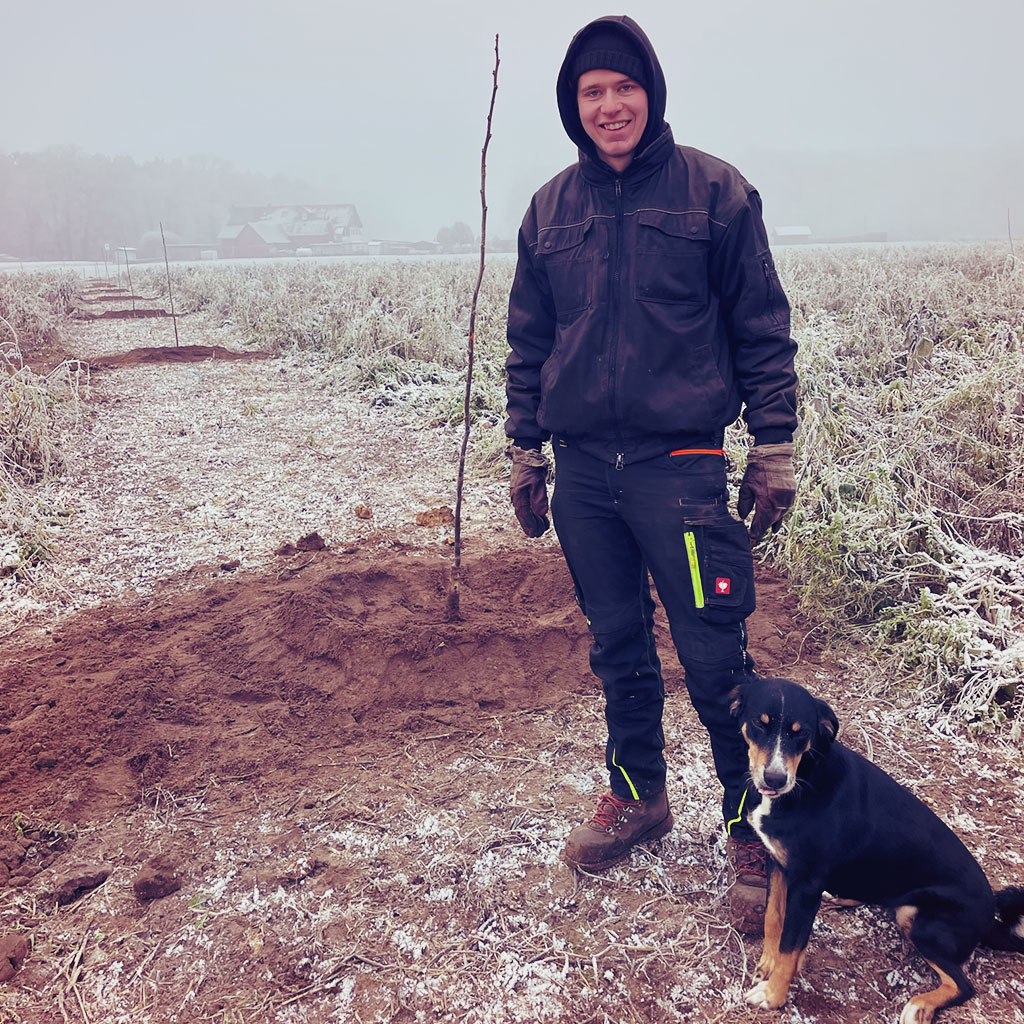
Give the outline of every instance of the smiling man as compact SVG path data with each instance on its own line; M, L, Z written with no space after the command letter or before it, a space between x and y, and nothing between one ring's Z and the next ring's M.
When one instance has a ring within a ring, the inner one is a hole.
M792 463L796 381L788 304L776 276L756 192L730 164L676 143L664 118L666 91L662 69L646 34L627 16L593 21L574 37L560 70L555 91L563 125L580 152L577 161L537 191L523 221L508 317L507 401L512 503L525 534L537 537L548 529L546 442L552 443L557 471L551 511L582 611L592 632L591 668L603 685L607 728L606 761L610 784L591 819L570 831L563 856L575 868L599 871L625 858L635 844L664 836L672 827L662 722L665 691L654 635L653 578L686 679L687 691L707 732L723 796L733 923L749 932L759 929L765 901L766 871L763 847L740 814L746 795L747 749L729 709L731 691L753 672L744 622L755 606L751 544L779 523L796 496ZM735 518L729 511L723 431L741 415L753 437ZM749 534L743 520L754 511Z
M600 159L620 173L626 169L643 135L648 119L648 104L646 91L632 78L619 72L599 69L586 72L579 77L577 88L580 122L599 152Z

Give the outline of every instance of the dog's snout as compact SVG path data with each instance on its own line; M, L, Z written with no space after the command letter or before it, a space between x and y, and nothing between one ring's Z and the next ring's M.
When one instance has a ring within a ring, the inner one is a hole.
M764 783L767 788L778 791L783 789L786 785L788 781L788 776L786 772L782 771L776 771L766 767L763 777Z

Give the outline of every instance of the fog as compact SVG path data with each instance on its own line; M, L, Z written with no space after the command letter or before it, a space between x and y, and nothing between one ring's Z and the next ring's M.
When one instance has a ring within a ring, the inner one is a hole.
M356 204L368 237L429 238L456 219L480 227L480 161L497 33L501 60L487 176L490 233L512 237L533 191L576 157L556 115L555 75L571 35L591 18L616 11L575 0L368 2L181 0L165 5L122 2L33 4L2 0L4 58L0 66L0 152L11 154L70 144L92 153L146 160L210 154L242 170L284 175L310 184L301 201ZM637 0L626 10L652 38L668 78L668 116L677 140L734 162L762 193L768 225L809 225L818 236L884 231L892 238L1007 237L1007 209L1024 235L1024 120L1020 112L1024 5L1018 0L864 0L853 5L827 0L729 0L702 4Z

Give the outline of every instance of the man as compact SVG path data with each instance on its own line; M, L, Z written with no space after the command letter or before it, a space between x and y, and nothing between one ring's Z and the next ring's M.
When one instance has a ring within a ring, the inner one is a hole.
M592 633L591 668L604 684L608 733L606 756L611 792L601 798L593 818L570 833L563 856L574 867L598 871L624 858L634 844L662 836L674 825L665 790L662 675L654 638L649 573L663 604L693 705L707 731L723 794L734 923L757 931L764 905L766 874L763 848L742 816L758 796L746 793L747 750L729 710L730 693L754 668L746 649L745 618L754 610L752 543L778 524L796 494L792 465L796 378L788 306L773 266L757 193L732 166L696 150L676 145L664 116L666 92L663 72L644 32L627 16L594 20L573 38L557 79L557 100L564 128L579 150L579 159L537 192L523 221L508 320L507 433L511 440L513 506L527 536L538 536L549 527L544 442L550 438L557 467L551 511L578 599ZM739 521L728 512L724 429L742 413L754 440L739 497ZM742 520L755 509L749 536Z

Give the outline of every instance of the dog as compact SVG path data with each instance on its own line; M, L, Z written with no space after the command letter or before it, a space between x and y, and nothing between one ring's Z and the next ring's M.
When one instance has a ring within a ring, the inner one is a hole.
M764 949L745 1001L762 1009L782 1008L791 983L799 969L824 892L843 900L892 907L898 926L939 977L937 988L914 995L901 1011L900 1024L929 1024L937 1010L966 1002L975 992L962 967L977 945L1024 953L1024 888L1012 887L994 893L982 869L961 841L929 808L877 766L837 741L839 721L830 707L790 680L752 678L733 691L731 707L748 746L751 785L761 799L745 815L772 856L764 929Z

